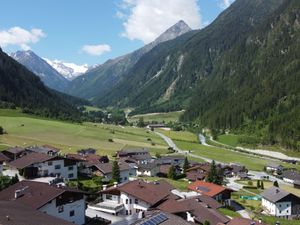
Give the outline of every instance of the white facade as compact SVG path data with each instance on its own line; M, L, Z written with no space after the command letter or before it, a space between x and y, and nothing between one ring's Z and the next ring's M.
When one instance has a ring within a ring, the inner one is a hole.
M107 194L103 194L103 201L107 203L123 204L124 207L119 213L123 215L130 215L137 214L141 211L147 211L150 207L151 205L143 201L132 196L127 194L128 193L121 192L120 196ZM105 208L100 211L106 212L110 212L106 210Z
M58 160L47 161L42 163L37 163L33 164L33 166L38 168L38 176L47 176L54 175L52 176L59 175L64 178L69 179L77 179L77 164L68 166L65 167L63 158Z
M82 199L60 206L56 206L56 199L53 199L53 200L40 208L39 211L40 211L49 215L74 223L78 225L81 225L85 223L85 201L86 200Z
M139 169L136 171L136 175L139 176L150 176L148 177L156 176L159 172L159 166L149 169Z
M292 207L292 203L290 202L283 202L273 203L264 198L262 200L262 206L268 214L273 216L280 217L286 217L291 215Z
M136 174L135 169L131 169L127 170L121 170L120 173L120 179L119 183L123 183L124 182L129 181L129 177L136 176ZM103 181L109 182L112 178L112 173L108 173L103 176Z
M294 180L292 179L288 179L290 178L283 177L283 180L288 183L294 184Z

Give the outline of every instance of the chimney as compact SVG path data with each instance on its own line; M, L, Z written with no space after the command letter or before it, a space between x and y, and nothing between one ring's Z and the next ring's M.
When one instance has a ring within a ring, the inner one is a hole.
M7 221L10 221L10 218L8 214L6 217Z
M21 190L16 190L15 193L14 197L16 198L14 199L18 199L21 195Z
M276 189L276 193L279 193L281 191L278 189ZM277 220L277 222L278 222L278 221ZM276 225L277 225L277 224L276 223Z
M261 224L262 223L262 219L260 218L259 217L258 223Z
M276 225L280 225L280 222L278 221L274 224Z
M114 182L114 187L117 187L118 186L118 182Z
M255 221L251 221L250 224L251 225L255 225L257 223Z
M104 191L105 190L107 189L107 185L104 185L102 186Z

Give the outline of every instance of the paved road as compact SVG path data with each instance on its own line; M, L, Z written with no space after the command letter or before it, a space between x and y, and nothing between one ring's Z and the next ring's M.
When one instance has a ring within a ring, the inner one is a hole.
M181 154L195 158L201 159L207 162L211 163L214 160L204 157L194 154L191 152L186 150L182 150L174 143L172 139L159 132L154 132L158 135L162 138L163 138L166 143L176 151ZM214 161L219 164L225 164L223 163L218 161Z

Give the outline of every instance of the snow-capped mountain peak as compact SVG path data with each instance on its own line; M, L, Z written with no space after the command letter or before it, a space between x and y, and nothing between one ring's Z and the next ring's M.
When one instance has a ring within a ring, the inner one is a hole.
M74 63L63 62L63 61L55 59L56 60L52 60L45 58L43 59L49 64L56 70L66 78L69 80L72 80L81 75L85 73L89 68L87 64L79 65L78 65Z

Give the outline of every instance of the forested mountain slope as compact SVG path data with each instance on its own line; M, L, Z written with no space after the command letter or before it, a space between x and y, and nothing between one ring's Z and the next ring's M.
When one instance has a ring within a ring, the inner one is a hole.
M60 98L58 94L53 91L46 88L40 78L35 75L22 65L6 54L0 49L0 105L5 105L10 104L22 108L25 112L53 118L73 120L79 120L80 116L80 112L61 98Z
M183 117L185 121L195 121L199 124L217 129L239 130L260 137L260 142L267 144L279 143L287 148L300 149L300 0L285 0L282 5L248 36L238 40L234 47L228 51L220 58L215 61L210 74L199 82L189 107Z
M226 10L209 26L199 31L190 32L174 40L162 43L143 56L141 58L128 73L130 75L109 92L94 101L101 106L116 105L122 107L127 106L136 107L135 113L177 110L184 108L188 104L193 91L197 84L211 75L214 70L215 64L223 59L223 55L235 47L237 43L246 38L283 2L280 0L237 0Z

